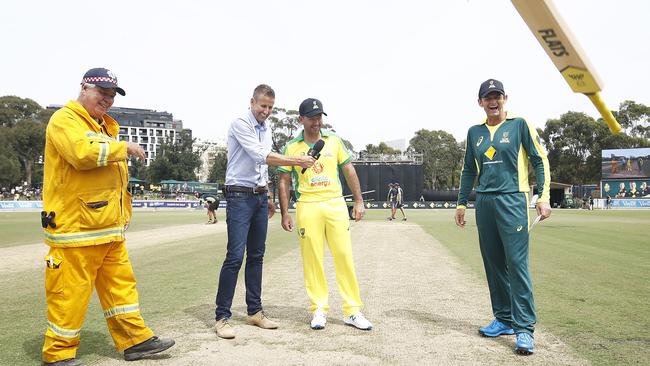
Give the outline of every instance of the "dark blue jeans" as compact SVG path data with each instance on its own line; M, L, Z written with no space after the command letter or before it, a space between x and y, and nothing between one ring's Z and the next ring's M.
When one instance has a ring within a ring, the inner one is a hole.
M230 310L240 269L246 251L245 279L247 312L250 316L262 310L261 293L263 258L264 256L268 222L268 199L266 194L258 194L239 192L231 192L226 194L227 205L226 210L226 219L228 236L227 253L219 276L218 291L216 297L216 320L230 318L232 314Z

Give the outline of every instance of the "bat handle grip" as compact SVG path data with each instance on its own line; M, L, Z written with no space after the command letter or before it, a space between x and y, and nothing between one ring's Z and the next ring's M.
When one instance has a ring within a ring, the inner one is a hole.
M605 103L601 97L599 92L586 94L598 110L603 118L607 124L610 130L614 134L619 133L622 129L621 125L617 122L610 110L607 107Z

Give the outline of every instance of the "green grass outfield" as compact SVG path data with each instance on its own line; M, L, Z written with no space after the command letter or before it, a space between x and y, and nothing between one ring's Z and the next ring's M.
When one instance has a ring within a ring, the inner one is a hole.
M571 346L578 354L596 364L647 364L650 356L650 211L613 211L555 210L551 219L538 225L531 234L531 263L539 321L539 325L545 327ZM134 249L130 254L138 280L141 306L147 323L155 330L173 318L206 311L206 304L213 301L218 271L223 260L226 238L224 234L188 239L181 245L173 243ZM46 313L43 286L43 269L27 270L0 278L0 321L2 325L0 365L39 365ZM478 281L485 282L472 210L468 211L468 224L464 230L453 225L453 210L409 210L409 223L417 223L444 245L475 273ZM89 363L100 357L119 357L113 348L97 299L94 295L83 330L79 356ZM20 246L39 242L42 237L38 213L0 213L0 247ZM174 224L202 222L206 219L205 211L199 210L136 211L130 231L144 230ZM298 243L282 231L277 214L270 227L267 245L267 262L295 248ZM367 220L385 220L388 210L369 210ZM401 222L392 222L397 231ZM394 243L405 247L409 243Z
M0 248L42 242L43 238L41 223L40 212L0 212ZM170 225L177 225L195 223L199 220L197 217L202 215L207 221L207 216L205 210L181 210L170 209L157 211L151 210L134 211L135 218L129 227L129 231L133 231L153 229Z
M586 210L558 210L553 210L552 217L536 226L531 233L530 260L539 325L548 329L569 345L580 355L598 365L649 364L650 356L650 211ZM471 268L484 281L484 271L478 245L478 240L473 211L468 210L466 217L468 223L464 229L457 229L453 223L453 212L439 211L433 213L418 211L410 215L412 220L421 225Z

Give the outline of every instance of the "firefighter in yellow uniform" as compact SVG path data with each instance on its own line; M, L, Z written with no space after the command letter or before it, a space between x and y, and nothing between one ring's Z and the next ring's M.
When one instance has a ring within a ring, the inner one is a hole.
M297 197L296 221L303 260L304 278L307 294L311 303L310 311L314 314L310 325L312 329L324 329L328 310L328 289L323 265L324 255L324 242L327 242L334 261L337 285L343 301L344 323L366 331L372 329L372 325L360 311L363 305L361 299L353 262L347 205L342 196L342 187L339 178L339 167L343 173L354 197L353 214L357 222L363 217L364 210L359 181L354 168L350 161L351 157L340 138L328 131L322 129L322 116L326 115L319 100L310 98L302 102L299 109L300 121L305 127L299 136L287 143L283 153L290 156L301 156L313 151L319 140L325 141L319 157L312 167L304 171L297 167L287 166L279 167L280 177L280 202L282 217L282 227L288 231L293 231L292 219L288 212L289 192L292 178L295 183L294 189Z
M167 349L174 344L174 340L158 338L145 324L139 309L136 282L125 245L125 232L131 216L131 196L127 190L128 176L127 155L144 159L144 150L136 143L117 141L120 125L106 113L113 103L116 93L126 94L117 84L117 77L105 68L96 68L88 71L83 78L78 99L68 103L52 115L46 130L42 224L46 243L51 247L45 259L45 283L48 322L42 353L44 365L82 365L76 354L80 339L80 332L93 289L96 289L114 343L118 351L124 351L125 360L136 360Z

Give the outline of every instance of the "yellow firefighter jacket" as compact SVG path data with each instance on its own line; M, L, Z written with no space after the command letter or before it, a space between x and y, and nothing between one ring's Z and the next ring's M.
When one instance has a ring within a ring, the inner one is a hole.
M116 139L120 130L118 123L108 115L103 116L101 125L91 117L81 104L75 101L71 101L52 115L46 130L46 139L44 161L43 209L48 213L54 212L53 224L44 228L45 242L52 247L76 247L96 245L124 240L124 229L131 216L131 196L127 189L128 178L127 153L127 143Z

